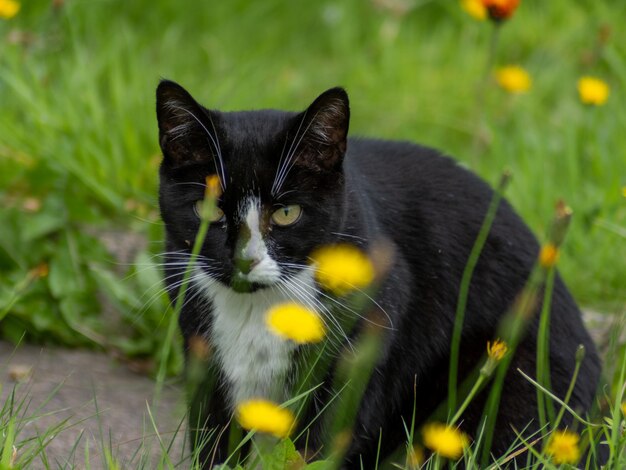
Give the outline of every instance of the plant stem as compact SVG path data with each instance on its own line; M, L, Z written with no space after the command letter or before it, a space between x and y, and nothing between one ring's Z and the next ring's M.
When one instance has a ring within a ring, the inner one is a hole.
M562 419L566 409L564 406L568 404L574 389L585 353L585 349L584 346L580 345L576 353L576 362L574 371L567 391L563 401L564 403L559 412L553 425L553 429L557 429Z
M555 270L553 266L548 271L540 320L537 338L537 381L547 389L551 389L550 376L549 345L550 309L555 276ZM554 405L550 400L546 400L544 395L540 389L537 389L537 399L538 413L540 429L546 429L547 421L554 422Z
M193 270L207 234L212 217L211 210L214 210L215 202L207 193L204 199L204 206L208 206L201 215L201 220L199 228L195 238L189 262L183 274L183 278L177 295L175 304L170 317L166 336L161 354L158 372L156 377L155 398L155 402L158 402L167 370L167 365L176 328L179 315L184 305L185 299L190 277Z
M480 229L476 240L472 248L466 265L464 269L460 285L455 316L451 343L448 385L448 412L450 413L456 408L459 352L463 325L469 290L472 275L486 241L502 197L502 193L506 186L510 178L510 174L506 171L502 177L499 186L495 191Z
M487 377L483 374L480 374L473 387L461 405L452 419L451 419L449 424L452 425L460 418L462 414L465 410L474 397L482 387Z

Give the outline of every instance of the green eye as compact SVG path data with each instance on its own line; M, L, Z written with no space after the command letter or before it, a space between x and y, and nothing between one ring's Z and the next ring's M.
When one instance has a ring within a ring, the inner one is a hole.
M298 221L302 213L302 209L300 205L294 204L281 207L272 213L271 219L276 225L283 226L288 226L293 224Z
M202 211L202 208L203 200L198 200L194 205L194 211L195 215L199 218ZM218 207L216 207L215 215L211 221L212 222L216 222L221 220L224 218L224 214L222 210Z

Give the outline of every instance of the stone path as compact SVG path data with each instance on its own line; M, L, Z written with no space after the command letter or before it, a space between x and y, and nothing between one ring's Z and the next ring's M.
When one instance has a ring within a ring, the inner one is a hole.
M176 432L184 417L184 394L179 386L165 384L158 406L152 407L155 385L152 379L134 373L104 354L91 351L79 351L28 345L14 346L0 340L0 408L11 392L15 390L14 409L21 406L20 416L37 418L21 420L23 427L18 437L22 443L25 437L45 434L47 429L64 423L48 444L45 451L49 468L107 468L103 451L108 446L122 469L153 468L152 464L162 453L148 409L155 418L160 436L166 446L173 440L174 444L171 454L173 464L180 462L185 432L182 427ZM28 468L46 468L44 461L39 456ZM90 454L86 465L85 446Z

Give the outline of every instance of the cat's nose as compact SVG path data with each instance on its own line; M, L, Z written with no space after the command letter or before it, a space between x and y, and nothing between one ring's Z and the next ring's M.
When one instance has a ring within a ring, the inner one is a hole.
M235 265L238 270L243 274L249 274L256 265L258 265L260 260L256 258L249 259L247 258L236 258L235 261Z

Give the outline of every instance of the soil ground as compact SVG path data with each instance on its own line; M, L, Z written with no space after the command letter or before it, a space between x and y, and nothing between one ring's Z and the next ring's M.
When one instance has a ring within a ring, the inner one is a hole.
M131 372L126 365L118 363L107 355L92 351L74 350L28 345L17 346L0 341L0 404L4 403L11 392L15 390L14 409L20 408L18 415L33 419L19 420L23 426L18 437L20 441L29 436L44 435L47 429L62 424L60 432L56 432L46 447L49 468L86 468L85 446L89 451L88 467L94 469L107 468L102 449L109 448L122 469L152 468L150 464L141 465L141 459L153 459L162 454L150 414L154 417L159 434L166 447L173 440L174 446L171 454L174 465L180 459L185 433L183 427L179 428L184 419L184 393L179 385L165 384L158 403L154 405L155 382L150 378ZM28 468L46 468L44 461L39 456Z

